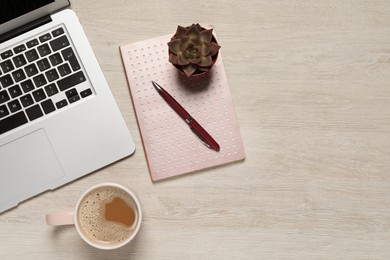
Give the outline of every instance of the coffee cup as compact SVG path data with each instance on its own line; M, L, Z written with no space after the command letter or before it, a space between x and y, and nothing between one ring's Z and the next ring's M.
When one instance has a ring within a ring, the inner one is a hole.
M94 247L100 249L116 249L121 247L132 241L137 234L140 228L142 219L142 215L140 203L132 191L120 184L107 182L95 185L87 190L79 199L73 211L69 211L50 213L46 215L46 223L49 225L69 225L74 224L78 233L85 242Z

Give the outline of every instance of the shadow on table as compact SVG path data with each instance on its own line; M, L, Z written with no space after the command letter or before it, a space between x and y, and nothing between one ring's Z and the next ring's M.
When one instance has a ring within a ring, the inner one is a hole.
M77 233L76 228L72 225L65 225L63 226L59 226L53 227L49 234L52 245L51 244L52 250L56 251L60 255L69 256L73 256L69 259L117 259L132 259L132 255L135 260L135 253L137 250L137 242L138 244L140 233L131 242L124 246L118 249L112 250L103 250L95 248L87 244Z

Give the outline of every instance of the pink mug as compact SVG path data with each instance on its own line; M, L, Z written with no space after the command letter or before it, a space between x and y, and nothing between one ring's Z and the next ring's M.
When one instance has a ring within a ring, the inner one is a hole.
M140 203L132 191L120 184L107 182L95 185L87 190L79 199L73 211L51 213L46 215L46 221L48 225L67 225L74 224L78 233L85 242L94 247L100 249L116 249L125 245L134 239L140 228L142 220L142 215Z

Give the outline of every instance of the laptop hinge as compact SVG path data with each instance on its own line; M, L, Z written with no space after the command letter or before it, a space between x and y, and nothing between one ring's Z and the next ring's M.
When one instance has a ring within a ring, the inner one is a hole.
M0 43L4 42L8 40L18 36L29 31L34 29L44 24L51 22L52 20L49 14L45 16L40 18L10 31L1 35L0 36Z

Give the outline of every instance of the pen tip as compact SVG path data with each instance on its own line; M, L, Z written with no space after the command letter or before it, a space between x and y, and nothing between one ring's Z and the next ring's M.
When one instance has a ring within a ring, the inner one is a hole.
M154 87L158 90L162 89L161 88L155 81L151 81Z

